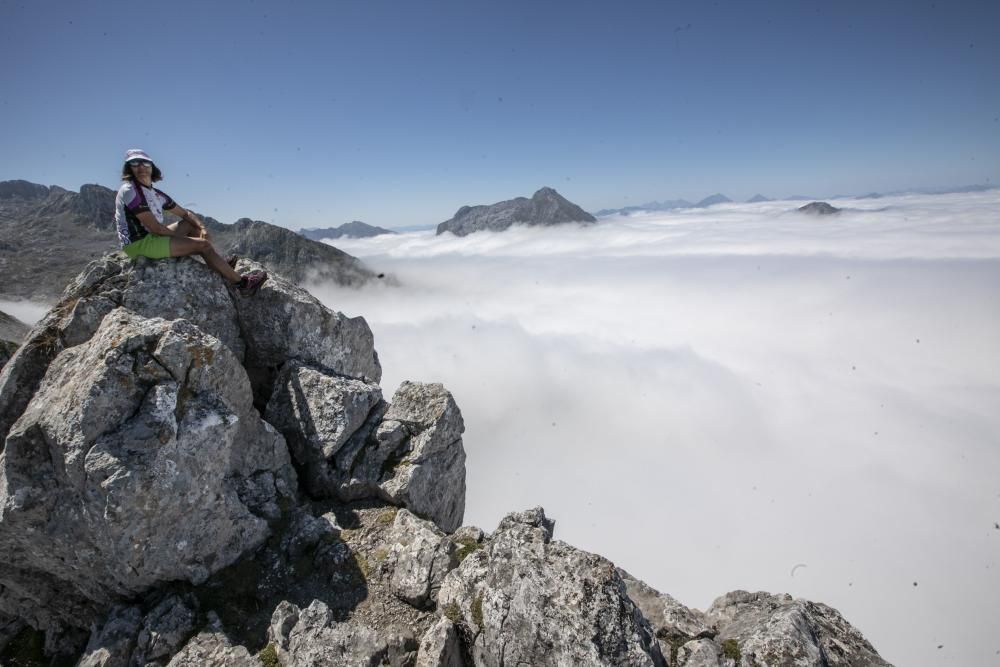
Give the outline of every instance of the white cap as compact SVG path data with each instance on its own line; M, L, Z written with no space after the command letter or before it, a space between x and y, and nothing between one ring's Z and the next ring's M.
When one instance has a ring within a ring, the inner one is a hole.
M152 162L154 162L147 153L141 149L133 148L126 151L124 161L127 162L138 159L145 160Z

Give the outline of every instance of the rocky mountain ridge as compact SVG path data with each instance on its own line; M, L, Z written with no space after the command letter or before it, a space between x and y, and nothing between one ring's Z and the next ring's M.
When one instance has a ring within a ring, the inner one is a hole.
M491 534L463 523L466 487L462 412L442 385L405 381L386 402L380 388L381 367L367 322L332 311L278 274L252 298L240 298L195 259L129 262L114 254L93 262L67 287L59 303L35 326L0 376L0 544L6 563L0 571L0 664L77 664L83 666L362 665L437 666L526 664L718 666L785 665L886 665L863 636L830 607L785 596L736 591L719 598L706 613L688 608L592 554L555 539L553 522L540 507L508 514ZM241 271L256 266L241 259Z
M438 225L436 233L440 235L448 231L460 237L482 230L503 231L515 224L521 224L531 226L549 226L568 223L593 223L597 220L578 206L567 200L552 188L544 187L534 193L530 199L521 197L488 205L466 206L461 207L452 218Z
M50 302L57 298L66 284L89 262L117 249L118 243L114 227L114 191L99 185L83 185L78 192L18 180L0 182L0 272L5 279L0 289L0 298L25 299ZM297 281L328 280L345 285L356 285L376 278L376 274L355 258L331 246L307 239L293 232L268 223L243 219L232 225L222 223L210 217L202 216L217 249L223 254L243 254L264 259L269 268Z

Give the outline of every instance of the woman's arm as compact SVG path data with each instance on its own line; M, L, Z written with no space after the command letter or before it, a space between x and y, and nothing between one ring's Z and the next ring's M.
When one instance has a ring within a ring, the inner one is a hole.
M151 212L145 211L135 215L139 221L150 233L161 236L175 236L174 231L158 222L155 217Z
M174 206L167 210L172 214L178 216L182 220L187 221L200 231L201 238L207 238L207 231L200 217L177 204Z

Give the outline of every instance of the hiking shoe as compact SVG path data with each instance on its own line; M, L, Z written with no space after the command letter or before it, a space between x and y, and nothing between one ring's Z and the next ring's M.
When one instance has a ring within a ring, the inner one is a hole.
M235 270L237 263L239 259L239 256L234 254L227 257L225 261L231 268Z
M249 274L244 274L238 288L241 295L247 297L255 295L263 284L268 280L268 274L263 271L260 271Z

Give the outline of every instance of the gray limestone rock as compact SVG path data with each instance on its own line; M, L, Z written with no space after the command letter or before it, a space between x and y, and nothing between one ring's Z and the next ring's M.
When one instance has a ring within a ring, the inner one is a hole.
M371 413L383 403L380 386L355 379L332 375L297 362L290 362L283 367L276 380L265 414L267 420L283 433L296 464L303 473L303 481L308 491L316 497L330 495L338 481L334 471L333 457L364 424Z
M442 385L403 382L387 408L376 385L333 375L301 364L289 364L279 375L265 415L285 435L309 492L317 497L335 497L346 501L379 497L434 522L447 533L461 526L465 501L465 454L461 438L465 424L451 394Z
M420 519L405 509L396 512L390 539L395 542L389 557L392 569L391 586L393 593L412 606L422 608L433 602L447 573L457 564L454 557L455 544L431 523Z
M88 645L77 667L163 667L194 633L196 617L194 600L186 601L175 595L170 595L154 607L144 618L138 606L118 606L112 609L102 626L92 632Z
M464 667L465 663L462 651L462 646L454 625L449 619L441 617L425 634L421 640L419 648L415 667Z
M0 373L0 448L12 424L20 416L53 358L62 350L83 343L91 337L105 316L120 305L147 317L188 320L207 333L221 340L245 366L262 408L269 398L275 374L288 360L299 360L343 375L377 382L381 374L371 331L362 317L348 318L326 308L310 295L275 275L254 298L242 298L227 288L221 278L194 258L131 261L118 252L91 263L66 288L60 302L29 332L22 346ZM248 269L261 267L244 260L242 265Z
M665 663L648 623L626 593L625 586L614 565L604 559L552 539L552 524L540 508L506 516L483 549L475 551L447 576L438 597L439 608L447 618L469 627L472 638L471 652L476 664L489 667L510 664L557 665L661 665Z
M406 507L419 516L430 519L447 533L461 526L465 507L465 453L461 438L465 428L461 413L452 396L441 384L405 382L397 389L375 437L381 442L392 442L402 433L405 439L396 453L405 452L393 465L387 480L381 482L380 487L389 501Z
M234 645L226 633L219 618L213 613L209 611L209 625L193 638L167 663L167 667L260 667L261 661L250 654L244 646Z
M373 334L363 317L349 318L338 312L331 311L309 293L277 275L273 275L254 297L234 299L243 337L247 346L246 364L250 370L259 369L276 373L291 359L337 374L377 383L381 377L381 368L374 347ZM261 269L261 265L242 259L237 267L242 271ZM272 378L263 395L264 403L270 396Z
M130 667L132 655L135 649L136 637L140 629L142 618L141 610L136 606L114 607L100 629L93 632L83 655L76 667Z
M720 628L717 640L724 649L728 644L737 649L741 657L741 667L758 663L804 667L883 667L890 664L881 659L868 641L835 610L822 604L794 599L787 595L776 595L760 592L733 591L714 601L705 615Z
M464 236L474 232L483 230L502 231L515 224L548 226L565 223L595 223L596 219L576 205L568 201L552 188L542 187L530 199L521 197L496 203L491 205L463 206L456 213L454 217L438 225L436 234L451 232L457 236Z
M307 608L299 609L290 603L279 606L272 618L270 635L282 664L289 665L347 665L370 666L389 665L394 666L413 665L418 645L409 629L391 627L375 629L357 621L338 622L329 607L319 600L314 600Z
M722 650L716 642L708 639L699 639L687 642L680 646L676 654L676 661L671 663L677 667L726 667Z
M187 580L196 584L257 546L268 536L267 504L295 492L296 480L282 436L256 415L246 374L229 348L184 320L147 319L119 308L105 318L89 342L65 349L56 356L27 407L10 431L0 463L0 548L8 565L0 573L0 608L40 627L85 626L97 620L101 608L167 581ZM246 479L268 479L267 495L243 496Z
M196 617L195 610L197 605L191 600L184 600L173 594L161 602L147 615L137 636L135 653L133 655L132 664L139 667L155 661L164 664L170 659L193 633L195 629Z

